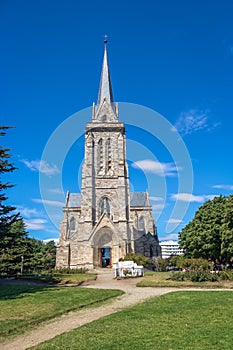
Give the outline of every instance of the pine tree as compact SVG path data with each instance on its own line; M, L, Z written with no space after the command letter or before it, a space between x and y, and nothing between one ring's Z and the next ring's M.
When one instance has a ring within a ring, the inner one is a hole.
M21 270L21 264L23 259L27 256L28 252L28 248L30 245L30 239L28 238L24 228L24 224L22 219L18 219L18 220L12 223L6 234L3 239L0 240L0 252L1 250L0 259L0 273L6 273L7 275L18 274Z
M19 213L15 214L15 207L8 205L5 204L5 202L8 198L5 194L5 190L12 187L13 185L8 182L3 182L2 179L2 175L6 173L12 172L16 169L13 164L13 163L9 161L10 156L9 152L10 148L4 148L4 147L0 145L0 240L4 238L13 223L17 221L19 218ZM4 136L6 134L6 130L10 128L11 127L4 126L0 126L0 136Z
M28 272L39 271L43 269L52 269L55 265L55 254L56 249L53 241L46 244L33 238L29 238L25 229L25 225L20 214L15 212L15 207L5 204L8 198L5 193L5 191L13 186L13 185L8 182L4 182L2 179L2 175L6 175L7 173L12 172L16 169L11 161L9 161L10 156L9 151L11 150L0 145L0 225L0 273L10 275L22 272ZM10 128L6 126L0 126L0 136L4 136L6 134L6 130Z
M9 161L10 156L9 151L11 149L0 146L0 214L0 272L10 274L20 271L20 266L22 257L27 250L26 245L26 241L25 239L27 236L22 218L21 219L20 214L15 212L15 207L5 204L8 198L5 193L5 191L13 186L13 185L8 182L4 182L2 179L2 175L12 172L16 169L13 164L13 163ZM4 136L6 134L6 130L10 128L6 126L0 126L0 136Z

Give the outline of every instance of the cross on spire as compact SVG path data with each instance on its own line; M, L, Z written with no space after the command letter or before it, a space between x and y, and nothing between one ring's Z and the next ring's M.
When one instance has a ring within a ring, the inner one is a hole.
M113 95L111 81L109 67L108 63L107 50L107 36L105 33L104 40L104 53L102 69L100 84L99 89L97 106L100 106L102 103L104 99L112 106L114 102L113 99Z

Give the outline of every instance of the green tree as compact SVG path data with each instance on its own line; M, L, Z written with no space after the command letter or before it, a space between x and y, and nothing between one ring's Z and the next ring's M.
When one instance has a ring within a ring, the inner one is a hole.
M23 266L23 272L31 272L46 269L52 269L55 265L55 261L56 249L53 241L46 244L33 238L29 238L25 229L25 225L20 214L15 212L15 207L5 204L8 198L5 193L6 190L13 186L13 185L2 180L2 176L15 170L13 163L9 161L10 156L9 151L11 149L0 146L0 227L0 273L13 274L19 273ZM4 136L8 127L4 126L0 126L0 136Z
M56 253L56 248L53 240L45 244L42 241L31 238L29 241L28 251L26 255L25 256L25 271L33 273L35 272L39 272L42 270L50 270L54 268L55 267Z
M9 161L10 156L9 151L10 149L4 147L0 145L0 240L4 238L5 235L7 235L8 231L13 223L19 219L19 213L15 213L15 207L5 204L8 198L5 193L7 189L14 186L8 182L4 182L1 177L6 173L12 172L16 169L13 164L13 163ZM0 126L0 135L1 137L6 134L6 130L10 128L6 126Z
M21 219L20 214L15 212L15 207L10 205L6 204L8 198L5 193L5 191L13 186L13 185L6 181L3 181L2 177L7 174L14 171L16 169L13 164L9 159L10 158L9 149L2 146L0 146L0 216L0 271L8 273L14 273L19 271L21 267L21 263L22 257L27 250L27 242L25 239L27 236L22 218ZM0 136L2 137L6 134L6 130L10 128L6 126L0 126Z
M123 258L125 259L120 259L120 261L133 261L138 265L144 265L142 266L150 265L151 263L150 259L140 254L128 253L127 253L125 257Z
M225 210L222 222L221 233L221 256L227 261L229 261L233 256L233 195L232 195L227 198L227 199L225 207Z
M9 275L19 273L21 270L22 259L28 254L29 240L27 237L27 233L25 232L23 220L19 219L11 224L3 238L0 241L0 272L5 273Z
M179 241L180 245L184 248L186 257L201 258L212 260L218 259L221 257L222 229L223 218L225 214L225 206L227 201L227 197L220 196L206 202L198 209L193 220L185 226L179 234Z
M54 268L56 263L56 249L55 242L53 241L51 241L43 245L44 257L43 265L45 270L49 270Z

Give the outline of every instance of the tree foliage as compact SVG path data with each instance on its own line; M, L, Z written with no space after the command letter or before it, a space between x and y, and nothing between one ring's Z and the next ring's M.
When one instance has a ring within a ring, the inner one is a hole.
M228 262L233 256L233 195L229 196L226 202L224 215L221 228L221 239L222 237L221 244L221 254Z
M212 263L205 259L201 258L188 258L184 256L180 255L181 256L175 255L177 256L173 256L170 260L170 266L175 266L179 268L181 270L189 268L194 270L199 269L205 270L209 270L213 267Z
M127 253L125 257L124 258L123 260L121 257L120 261L133 261L138 265L140 265L145 266L150 264L151 263L150 259L140 254L128 253Z
M220 196L206 202L198 209L193 220L186 225L179 234L179 243L184 249L186 257L193 258L204 258L210 260L220 259L229 261L233 255L233 196L226 197Z
M55 246L53 241L46 244L40 241L28 237L23 220L19 213L15 213L15 207L5 204L8 198L5 193L6 190L13 186L13 185L8 182L3 180L2 177L15 170L13 163L9 161L10 156L9 151L11 149L0 146L0 225L0 273L10 275L24 271L25 272L31 272L54 268L55 264ZM0 136L4 136L8 127L4 126L0 126Z
M9 161L10 156L9 151L10 149L4 147L0 145L0 239L3 239L5 235L7 235L8 231L13 223L19 219L19 214L15 212L15 207L5 204L8 198L5 193L7 189L14 186L8 182L2 180L3 175L7 173L12 172L16 169L13 164L13 163ZM10 128L5 126L0 126L0 136L4 136L6 134L6 130Z
M20 271L21 267L21 263L22 257L28 252L29 239L27 239L27 233L25 232L23 220L19 219L11 224L11 225L7 232L4 236L0 241L0 253L1 251L0 260L0 273L13 274Z
M46 244L41 241L34 239L30 239L29 251L28 252L25 257L25 266L24 271L30 273L39 272L43 270L50 270L54 268L55 266L56 253L56 249L54 241L51 241L47 243Z
M9 159L10 158L9 149L4 147L0 145L0 213L0 259L1 271L5 271L7 273L12 273L16 269L20 268L21 257L26 250L26 241L22 243L22 239L25 239L27 235L22 218L20 217L19 213L15 213L15 207L10 205L6 204L8 198L5 193L6 190L13 186L13 185L8 182L3 180L2 177L6 174L10 173L16 169L13 164ZM10 128L5 126L0 126L0 136L4 136L6 134L6 130Z

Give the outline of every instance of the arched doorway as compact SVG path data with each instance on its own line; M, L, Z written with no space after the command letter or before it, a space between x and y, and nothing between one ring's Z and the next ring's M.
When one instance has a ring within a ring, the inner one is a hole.
M104 247L100 248L100 264L102 268L111 267L112 263L111 259L112 255L111 252L112 254L112 248L110 247Z
M109 227L105 226L104 226L96 232L95 236L93 238L93 253L94 259L93 263L95 267L100 267L104 268L113 266L112 265L112 251L114 243L113 238L113 232Z

